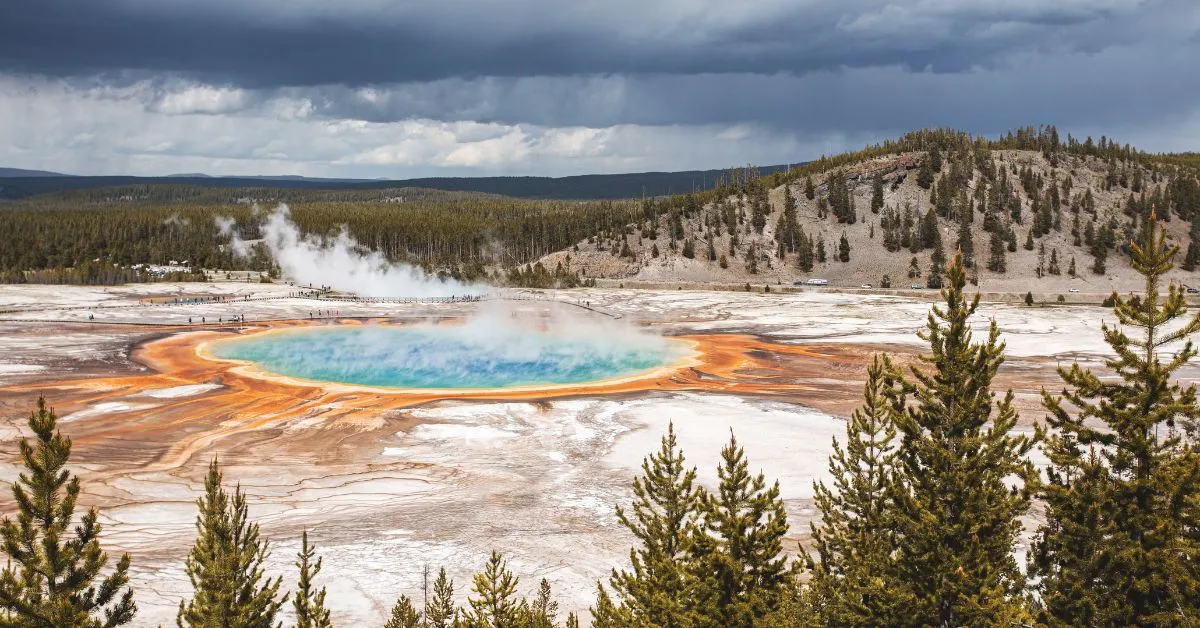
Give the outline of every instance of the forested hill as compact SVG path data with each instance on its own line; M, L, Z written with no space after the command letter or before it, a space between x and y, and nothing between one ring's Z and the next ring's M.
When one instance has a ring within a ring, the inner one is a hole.
M163 177L105 176L21 176L19 171L8 177L0 178L0 199L14 200L53 192L126 186L167 184L172 185L190 185L219 188L260 188L266 186L277 188L333 190L373 190L393 188L423 188L447 191L477 192L532 199L625 199L646 196L660 196L713 188L720 177L727 174L728 170L699 170L693 171L585 175L561 177L518 176L514 177L443 177L397 180L364 180L320 179L300 177L215 177L204 175L175 175ZM757 167L758 173L765 174L788 170L788 165Z
M1146 221L1159 220L1184 252L1173 280L1200 287L1200 181L1196 155L1154 155L1106 139L1061 139L1053 127L1021 129L994 140L945 129L915 131L895 140L786 169L700 173L696 191L665 196L648 187L645 199L618 183L587 194L620 199L566 200L402 187L393 182L355 183L246 179L246 187L213 186L214 179L180 177L42 194L0 204L0 281L46 280L34 270L66 282L89 276L86 266L100 266L104 277L118 276L115 270L185 259L205 268L272 270L273 264L263 249L250 259L233 256L229 233L216 225L232 219L242 239L258 240L266 215L251 209L286 202L298 227L306 233L331 234L343 229L367 248L448 276L533 286L572 285L591 279L773 285L820 277L835 286L937 286L948 257L958 248L965 253L973 281L989 292L1105 293L1135 289L1127 242ZM619 176L573 177L602 187Z

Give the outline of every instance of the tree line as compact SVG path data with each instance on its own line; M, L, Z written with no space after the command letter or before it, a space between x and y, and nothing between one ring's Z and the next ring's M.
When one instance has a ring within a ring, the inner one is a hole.
M1200 316L1187 314L1182 287L1161 283L1178 252L1155 220L1145 222L1132 249L1133 266L1144 278L1144 293L1134 300L1110 296L1118 326L1102 326L1113 355L1105 362L1112 376L1074 365L1058 369L1062 390L1041 392L1047 415L1031 434L1018 431L1012 391L994 391L993 380L1004 359L1004 344L994 321L980 340L970 330L980 298L967 296L964 256L957 251L947 267L942 302L932 308L921 338L929 345L919 364L902 370L883 354L868 369L863 399L828 461L832 482L814 484L819 523L811 524L812 548L792 558L783 546L789 529L778 483L753 472L735 436L722 451L715 491L698 484L671 427L633 482L633 502L617 509L617 519L635 538L628 564L597 585L593 627L970 625L1189 625L1200 621L1200 410L1194 386L1180 386L1176 373L1198 353L1190 339L1200 328ZM41 399L28 421L35 441L19 443L25 469L12 487L17 513L0 523L0 536L11 563L0 573L0 624L22 626L116 626L131 623L136 613L126 554L107 575L95 508L75 519L79 480L66 471L71 441L58 433L54 414ZM197 505L196 539L185 565L194 592L178 606L179 626L274 626L290 600L298 626L332 626L325 590L316 584L322 563L305 532L297 560L298 581L290 594L261 568L270 548L249 516L247 498L238 485L228 489L214 459ZM430 602L422 608L400 595L387 622L388 628L430 626L544 627L560 625L550 586L543 580L533 600L517 596L518 578L497 551L473 579L466 607L454 606L454 585L441 570ZM1017 558L1023 519L1037 499L1046 509L1024 565ZM1028 456L1038 444L1049 460L1043 477ZM579 626L578 616L567 614L564 625Z
M569 247L591 235L630 223L637 210L632 203L605 201L534 201L487 195L403 189L370 191L252 190L190 189L186 186L144 186L134 190L91 190L56 194L0 205L0 277L10 282L43 281L43 275L32 271L49 270L52 277L71 278L78 266L89 264L119 268L186 260L195 268L270 271L273 262L261 246L252 257L238 257L230 245L234 233L243 240L260 239L267 212L279 202L290 202L292 219L305 234L332 235L344 229L362 246L383 253L389 260L421 266L428 272L467 280L488 279L489 269L510 269L532 263L543 255ZM234 220L233 232L217 227L217 218ZM234 196L258 192L256 197ZM503 282L504 273L493 278Z

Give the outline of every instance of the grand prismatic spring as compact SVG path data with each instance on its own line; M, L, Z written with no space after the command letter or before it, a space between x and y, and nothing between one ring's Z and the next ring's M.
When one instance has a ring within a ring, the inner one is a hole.
M322 327L286 330L213 343L208 351L214 357L256 364L265 371L299 379L388 388L443 389L496 389L545 385L569 385L630 376L666 365L688 353L686 345L646 334L633 339L616 339L596 334L508 328L499 333L490 325L473 324L408 327L385 325Z

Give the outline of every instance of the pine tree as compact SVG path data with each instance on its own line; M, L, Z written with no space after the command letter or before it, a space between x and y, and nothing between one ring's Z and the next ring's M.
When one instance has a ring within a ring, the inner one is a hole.
M943 287L943 276L945 272L945 254L940 237L937 237L933 245L933 250L931 256L929 276L927 282L927 287L937 289Z
M421 619L420 615L416 610L411 600L405 595L401 595L397 602L393 605L389 619L385 624L383 628L421 628Z
M864 405L852 413L847 428L845 448L835 438L828 466L834 484L832 489L819 482L814 483L814 501L821 515L821 527L810 523L816 556L809 588L812 605L821 625L832 626L898 625L904 623L905 591L896 580L895 555L897 544L892 498L896 469L896 431L891 414L904 408L903 392L898 384L899 377L888 359L877 356L868 370L868 379L864 389Z
M999 231L994 231L990 234L989 247L989 259L987 265L987 269L993 272L1002 273L1006 272L1006 245Z
M847 263L850 261L850 245L846 234L844 231L839 239L838 258L840 262Z
M267 628L273 625L276 614L287 599L287 594L276 600L282 579L264 579L263 565L268 555L268 543L260 538L258 524L249 522L246 498L238 485L231 496L224 490L218 462L215 458L210 464L205 483L206 494L197 500L199 511L196 522L197 538L184 566L194 590L192 599L180 602L177 625L198 628L236 626L250 628Z
M727 628L756 626L764 618L780 607L793 582L796 573L782 554L782 541L788 530L786 514L777 482L769 488L762 473L752 476L743 450L731 433L731 440L722 451L722 460L717 471L719 485L716 494L703 493L703 520L696 533L693 549L695 568L699 570L700 589L697 599L703 605L702 614L707 624Z
M615 604L605 589L604 585L598 584L597 601L596 605L590 609L592 613L592 628L625 628L633 626L643 627L652 625L649 619L643 616L639 622L635 622L633 613L629 606Z
M508 570L506 562L498 552L493 551L483 571L474 575L472 594L467 600L471 609L468 613L467 624L473 628L511 628L518 621L521 604L515 593L519 579Z
M811 201L815 198L815 188L813 180L811 176L807 176L805 181L804 194L807 199Z
M37 439L33 445L22 438L19 447L24 469L11 487L17 511L16 522L6 516L0 524L0 533L9 562L0 574L0 625L43 627L72 626L95 628L125 625L131 622L136 612L131 589L127 587L130 557L124 554L109 577L99 576L108 559L99 542L100 527L97 511L91 508L69 533L80 488L79 479L64 469L71 453L71 440L56 431L57 415L46 406L44 398L38 398L36 411L30 414L27 424Z
M1092 268L1093 274L1100 275L1104 275L1106 272L1106 266L1107 248L1098 240L1096 245L1093 246L1093 254L1094 258Z
M931 165L931 158L923 159L918 171L917 182L918 186L927 190L931 188L934 180L934 171Z
M884 198L883 183L881 174L876 173L872 182L872 190L871 209L872 213L878 214L882 209L884 205Z
M330 612L325 606L326 589L322 587L319 591L315 590L312 580L321 572L322 559L316 556L315 548L309 544L306 529L302 533L302 544L295 564L300 573L297 589L293 596L293 605L296 618L296 628L331 628Z
M958 237L956 245L957 250L960 251L963 257L965 267L969 268L973 268L975 264L974 257L974 247L970 221L964 218L959 220L959 226Z
M1181 268L1186 271L1193 272L1200 263L1200 217L1190 210L1188 212L1191 221L1189 233L1189 242Z
M558 609L558 603L553 600L550 586L547 580L543 578L540 582L537 596L529 606L526 620L523 624L525 628L554 628L556 624L556 617Z
M449 628L456 623L456 610L453 599L454 593L454 586L453 581L449 579L443 566L439 572L434 584L434 593L433 598L429 600L424 610L424 618L428 628Z
M673 628L694 624L691 603L697 589L689 563L700 511L701 495L695 484L695 469L686 469L683 453L678 447L673 425L669 423L668 432L662 439L659 451L642 462L642 475L633 481L634 501L629 511L618 507L617 518L641 544L630 551L631 570L611 573L610 584L620 601L621 611L638 622ZM605 610L601 604L606 594L598 600L597 611Z
M1183 288L1172 283L1162 295L1161 280L1171 269L1179 248L1170 244L1152 214L1143 226L1139 241L1131 245L1132 267L1144 277L1144 294L1135 302L1113 294L1111 298L1120 327L1101 326L1104 337L1116 356L1105 363L1119 379L1102 378L1076 364L1058 371L1067 387L1059 397L1043 392L1050 434L1045 448L1051 463L1043 496L1047 504L1047 517L1034 546L1033 567L1039 576L1044 622L1067 625L1192 625L1200 623L1200 455L1196 445L1200 416L1195 386L1182 387L1171 379L1197 353L1189 337L1200 331L1200 316L1188 316ZM1127 336L1125 329L1139 329L1138 337Z
M817 246L817 261L821 263L825 263L827 259L826 249L824 243L824 239L819 239Z
M963 292L967 280L961 255L955 255L947 271L948 284L942 294L946 306L933 308L922 336L932 350L921 358L929 369L912 368L912 379L903 382L913 402L893 416L902 441L898 450L899 481L893 494L897 502L898 572L911 600L906 609L908 623L920 625L1005 625L1028 620L1023 577L1013 554L1022 516L1027 510L1038 481L1036 470L1024 456L1033 447L1036 438L1012 433L1017 421L1011 391L997 402L990 385L1003 359L1003 346L994 320L985 343L973 343L969 320L978 307L979 295L968 301ZM1018 479L1020 485L1011 489L1005 480Z
M799 239L797 263L799 269L804 272L810 272L813 268L813 263L814 253L811 239L806 236L801 228L799 231Z

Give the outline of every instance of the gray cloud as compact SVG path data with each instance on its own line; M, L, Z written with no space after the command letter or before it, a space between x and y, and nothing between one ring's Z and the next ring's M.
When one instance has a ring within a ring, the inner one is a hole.
M1024 0L990 3L967 0L759 0L750 4L717 0L511 0L390 1L244 0L44 0L0 3L0 111L0 164L87 173L209 171L219 173L290 173L333 176L407 176L474 173L549 174L709 167L804 160L926 126L949 126L991 135L1022 125L1051 123L1079 135L1104 133L1155 151L1189 149L1200 119L1200 4L1192 0Z
M252 87L420 82L451 78L628 74L785 73L895 65L911 69L954 72L999 63L1011 53L1047 50L1092 52L1142 36L1152 27L1160 38L1185 26L1178 18L1196 14L1191 0L1018 0L1000 5L970 1L927 0L905 4L867 0L832 2L768 0L752 3L619 0L563 3L553 0L405 2L357 0L329 3L255 0L164 3L158 0L42 0L0 3L0 62L10 69L55 76L172 73L210 82Z

